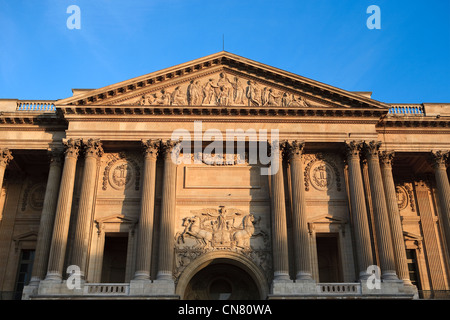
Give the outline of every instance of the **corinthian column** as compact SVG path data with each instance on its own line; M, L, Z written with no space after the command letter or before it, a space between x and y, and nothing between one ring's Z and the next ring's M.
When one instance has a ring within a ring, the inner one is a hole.
M367 213L361 169L360 162L360 154L363 144L362 142L351 141L345 144L346 157L348 166L349 188L353 226L355 237L357 257L359 269L359 274L360 280L364 280L368 278L367 268L374 263L371 250L371 245Z
M288 253L287 232L284 185L282 151L281 153L279 142L277 141L272 143L271 148L271 152L276 156L278 156L278 164L276 172L271 172L272 203L273 245L273 256L274 276L274 280L289 280L289 268Z
M368 168L370 185L375 224L379 254L381 273L383 280L398 280L396 273L393 249L386 200L379 162L379 156L378 154L381 142L371 141L366 146L366 153L368 164Z
M134 277L135 280L150 280L151 257L153 233L153 228L155 193L156 162L161 141L151 140L146 141L142 141L144 148L144 169L141 202L141 209L139 223L138 238L136 262L136 271Z
M6 168L9 163L13 158L13 157L9 149L5 148L6 149L0 149L0 191L3 185L4 176Z
M304 187L303 185L304 181L302 163L302 151L304 147L304 142L292 141L288 141L286 144L286 148L290 165L292 196L293 215L292 219L293 227L294 251L296 271L296 280L302 280L313 281L311 274L311 268L309 240L308 229L306 215L306 203Z
M62 280L63 265L65 256L72 203L74 183L75 178L76 164L79 152L81 141L70 139L63 142L66 148L65 153L65 161L61 180L58 200L53 230L53 233L49 258L47 273L45 280L58 281Z
M412 285L409 276L403 231L401 222L396 191L392 170L392 161L394 156L394 152L383 151L380 155L381 171L384 188L389 221L392 239L395 262L397 273L400 279L407 285Z
M432 151L431 156L432 156L433 166L435 174L436 184L438 193L440 210L441 214L441 224L443 227L447 245L448 253L450 256L450 189L448 177L446 171L447 163L450 153L449 151Z
M168 140L162 144L162 150L164 154L164 176L162 194L160 235L159 256L159 262L157 276L157 280L173 280L174 241L176 198L176 172L177 166L175 161L172 157L172 152L177 143L177 142Z
M97 170L97 159L102 156L103 152L102 146L100 140L88 139L87 141L83 141L85 160L81 189L76 226L73 252L72 255L72 263L70 264L80 267L80 274L82 278L84 278L87 264L87 256L89 244L89 233L93 217L93 208Z
M37 240L35 258L33 264L32 279L31 277L30 285L37 285L45 276L48 257L50 249L52 233L56 207L58 198L58 194L61 175L62 159L62 154L61 150L53 150L51 153L49 171L46 188L43 205L39 227L39 231Z

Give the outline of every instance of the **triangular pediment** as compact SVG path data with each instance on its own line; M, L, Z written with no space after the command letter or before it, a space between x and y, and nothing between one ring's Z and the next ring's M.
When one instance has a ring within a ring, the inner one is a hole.
M226 52L220 52L209 56L102 88L93 90L79 91L72 97L57 101L56 106L62 108L66 107L123 106L194 106L278 107L301 108L338 108L389 109L389 106L370 98L364 94L354 93L337 88L266 65Z
M326 214L315 218L310 221L310 223L325 223L329 224L334 223L339 224L343 224L347 223L347 220L340 217L333 216L328 214Z

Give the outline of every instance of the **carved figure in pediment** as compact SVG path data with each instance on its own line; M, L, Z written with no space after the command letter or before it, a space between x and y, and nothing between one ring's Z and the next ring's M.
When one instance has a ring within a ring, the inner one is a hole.
M203 86L203 99L202 104L212 104L214 101L216 97L216 91L218 88L218 87L215 83L214 85L213 79L209 79L207 83Z
M249 79L248 84L246 91L246 96L248 100L248 102L250 106L254 105L259 106L261 103L261 91L259 87L255 81L250 80Z
M285 107L289 106L291 103L292 102L292 98L290 94L286 92L285 92L282 97L282 106Z
M147 105L150 99L146 99L148 98L144 95L143 94L138 102L138 105Z
M154 94L154 98L152 102L151 103L152 105L156 104L157 105L169 105L171 96L165 89L163 89L159 92L157 92Z
M269 91L267 87L264 87L264 88L261 95L261 105L265 106L268 105L269 97Z
M302 97L301 96L297 97L293 96L293 98L290 104L288 105L291 106L306 107L310 107L309 106L305 99Z
M224 86L229 87L231 86L231 82L228 79L226 75L227 74L221 73L219 75L219 79L217 83L218 88L219 87Z
M244 102L244 91L245 93L244 87L238 77L234 77L234 82L231 82L231 84L233 88L233 103L238 104L243 104Z
M188 86L187 89L187 96L188 104L191 105L199 105L201 102L201 90L200 85L198 80L194 81L193 79Z
M270 106L275 106L279 104L279 102L280 96L274 93L274 90L271 88L269 88L268 93L268 100L267 105Z
M179 86L177 86L171 95L171 105L185 105L186 103L185 99L185 95L181 90Z
M231 101L230 100L230 94L231 92L229 87L227 86L220 86L219 89L217 100L217 104L222 106L229 105Z

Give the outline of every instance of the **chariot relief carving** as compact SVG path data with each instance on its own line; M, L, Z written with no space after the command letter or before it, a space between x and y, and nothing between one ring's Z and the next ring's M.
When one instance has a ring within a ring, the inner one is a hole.
M247 214L237 209L228 209L222 206L218 209L206 209L198 211L193 211L194 215L190 217L184 217L182 224L184 230L176 235L176 240L178 244L185 243L185 238L188 237L195 239L196 243L195 248L208 249L250 249L250 238L254 237L261 236L266 240L267 234L258 228L259 220L251 213Z
M174 274L178 277L187 265L196 258L208 252L220 250L238 252L246 256L252 260L265 271L270 273L271 260L269 235L260 226L261 218L238 209L221 206L218 209L212 208L190 211L192 215L180 219L181 231L175 235L175 243L176 263Z
M228 74L224 72L191 80L144 93L137 98L132 98L121 103L123 104L146 105L169 105L178 106L182 105L201 106L271 106L294 107L310 107L314 105L314 102L306 99L300 95L253 80L244 79L235 75Z

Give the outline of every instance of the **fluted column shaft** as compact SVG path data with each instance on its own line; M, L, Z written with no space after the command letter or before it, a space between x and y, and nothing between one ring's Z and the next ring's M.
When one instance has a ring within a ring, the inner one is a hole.
M0 149L0 190L2 189L5 171L7 166L13 158L13 157L9 149L5 148L6 149Z
M66 148L64 166L60 186L53 231L47 271L46 280L58 281L62 281L63 267L66 250L68 233L72 203L76 166L79 150L81 144L80 140L75 140L71 139L64 142Z
M157 277L158 280L173 280L173 267L174 241L176 198L176 173L177 165L172 159L172 151L176 144L174 141L167 141L162 144L162 148L164 153L164 176L162 194L160 235L159 256L159 261Z
M286 217L284 179L283 176L283 164L282 153L278 142L273 142L270 151L279 156L278 167L277 171L271 173L272 203L273 246L273 256L274 276L274 280L289 280L289 266L288 253L287 230Z
M379 142L371 141L366 146L366 152L372 201L377 239L378 249L382 279L387 280L398 280L396 273L393 248L385 194L378 155L380 144Z
M385 194L387 208L392 239L393 248L396 268L398 276L406 285L411 285L408 268L407 261L405 244L403 235L403 231L398 207L398 203L393 175L392 172L392 161L394 156L394 152L383 151L380 155L382 177Z
M150 280L152 243L153 238L154 218L156 164L160 142L149 140L147 141L142 141L144 148L144 169L142 190L141 203L141 209L139 222L138 237L136 264L136 271L134 277L135 280Z
M43 205L39 227L38 238L37 238L35 258L33 264L32 278L31 279L30 284L36 284L45 277L49 253L50 251L51 240L57 202L62 168L62 152L59 150L54 150L51 154L50 165Z
M433 151L432 154L433 167L435 173L436 185L438 193L440 210L443 229L447 245L448 254L450 255L450 188L449 181L446 170L447 166L447 162L450 155L450 151Z
M102 156L103 150L100 141L91 139L86 140L88 141L83 141L85 161L81 186L81 190L77 216L73 251L72 256L72 265L77 265L80 269L80 274L83 279L86 271L88 249L89 245L89 233L93 218L93 206L95 190L97 169L97 159Z
M293 230L294 252L296 271L296 279L312 281L308 228L306 214L306 203L305 192L303 184L304 183L302 163L302 151L305 144L297 141L288 141L286 145L290 166L292 197L292 218Z
M357 257L359 269L359 274L360 280L368 279L369 275L367 269L373 262L367 212L360 162L360 153L362 146L362 142L351 141L345 144L348 168L349 187L351 206L351 210L353 218L353 226L355 237Z

